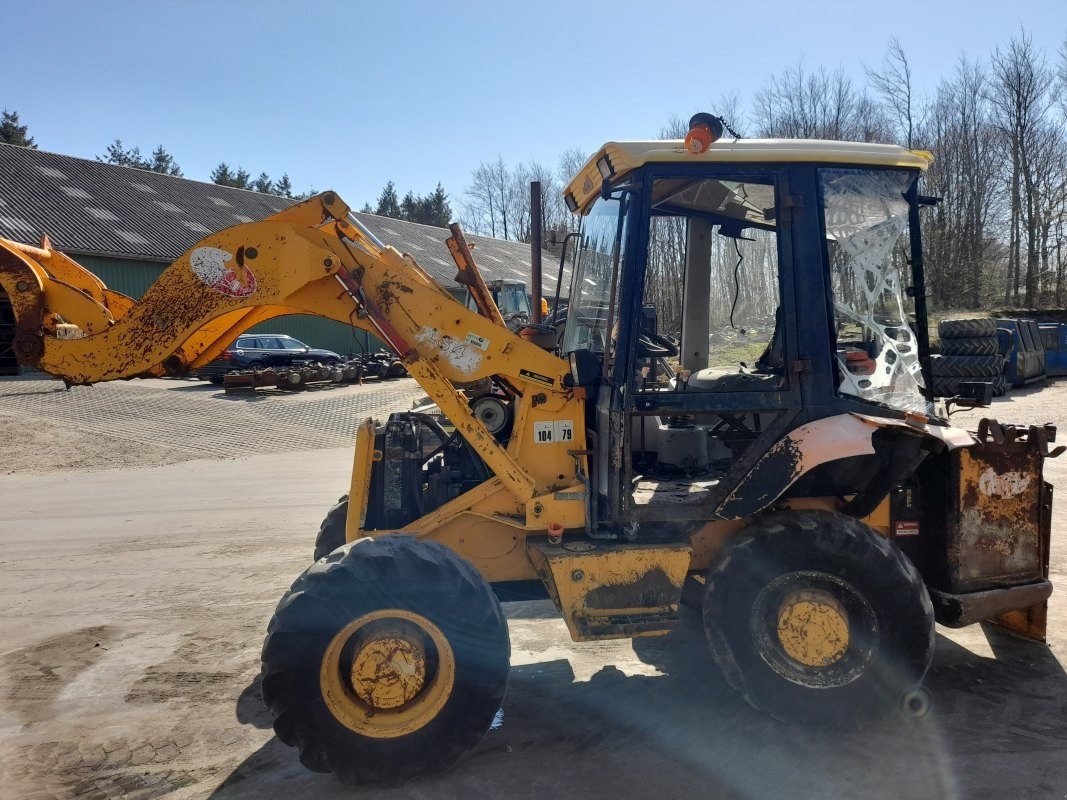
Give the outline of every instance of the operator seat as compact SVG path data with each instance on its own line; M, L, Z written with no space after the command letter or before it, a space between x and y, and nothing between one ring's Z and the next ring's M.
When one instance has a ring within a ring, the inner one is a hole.
M690 390L724 392L772 390L778 386L784 373L784 330L782 308L776 310L775 328L770 342L755 363L753 370L747 371L743 366L739 371L728 368L707 368L694 372L690 377L686 387Z

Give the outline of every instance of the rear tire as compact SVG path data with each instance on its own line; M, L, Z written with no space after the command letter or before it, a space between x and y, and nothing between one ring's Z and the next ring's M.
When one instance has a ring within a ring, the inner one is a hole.
M934 355L931 360L931 369L934 377L979 378L990 378L1002 374L1004 370L1004 358L999 355L974 356Z
M995 320L991 318L977 318L979 319L942 320L938 326L939 337L943 339L952 338L985 337L991 337L996 335L997 325Z
M316 538L314 552L314 560L317 561L332 552L346 543L346 530L349 494L344 494L338 501L327 513L321 524Z
M975 356L996 355L999 351L998 339L994 335L986 337L954 338L941 339L939 347L940 354L944 356L956 355L965 356Z
M399 785L417 776L441 773L484 738L506 691L510 647L506 619L486 580L469 564L444 546L406 535L392 534L351 543L310 567L282 599L269 626L262 653L263 697L272 714L277 738L299 750L301 762L310 770L335 773L347 785Z
M797 511L771 514L754 524L732 542L708 575L703 617L711 649L728 682L752 705L780 720L825 725L861 725L894 709L921 681L933 656L935 614L919 572L893 544L854 518L826 511Z

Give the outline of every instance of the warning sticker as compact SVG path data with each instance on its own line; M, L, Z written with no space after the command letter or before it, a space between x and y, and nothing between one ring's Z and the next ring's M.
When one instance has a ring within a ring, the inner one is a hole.
M534 442L538 444L559 443L570 443L574 440L573 427L573 420L559 420L555 421L534 422Z
M471 345L483 351L487 351L490 343L490 339L478 335L472 332L468 332L466 336L466 342Z
M554 378L524 369L519 369L519 376L528 380L550 386L554 385Z

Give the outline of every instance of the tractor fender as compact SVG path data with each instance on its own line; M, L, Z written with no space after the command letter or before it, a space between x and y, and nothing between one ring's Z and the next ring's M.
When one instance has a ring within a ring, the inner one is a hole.
M972 446L977 441L972 434L962 429L933 425L913 419L891 419L851 413L827 417L799 426L777 442L759 459L751 470L715 510L724 519L743 518L768 507L805 474L827 462L850 457L875 454L872 436L879 429L898 429L909 434L935 439L948 449Z

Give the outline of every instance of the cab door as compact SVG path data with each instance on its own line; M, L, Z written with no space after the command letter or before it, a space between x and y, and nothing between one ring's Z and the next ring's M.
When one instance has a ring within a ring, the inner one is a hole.
M602 477L603 522L624 525L642 521L713 519L716 507L768 449L798 422L810 384L802 353L830 346L820 252L813 251L814 277L799 295L793 269L800 199L790 190L804 179L789 166L735 167L724 165L646 167L640 180L639 216L620 264L615 348L598 399L598 434L612 474ZM653 342L640 331L641 308L653 303L672 354L663 357L664 341ZM796 308L805 307L804 341L798 329ZM648 368L658 358L674 373ZM819 226L815 217L798 223Z

